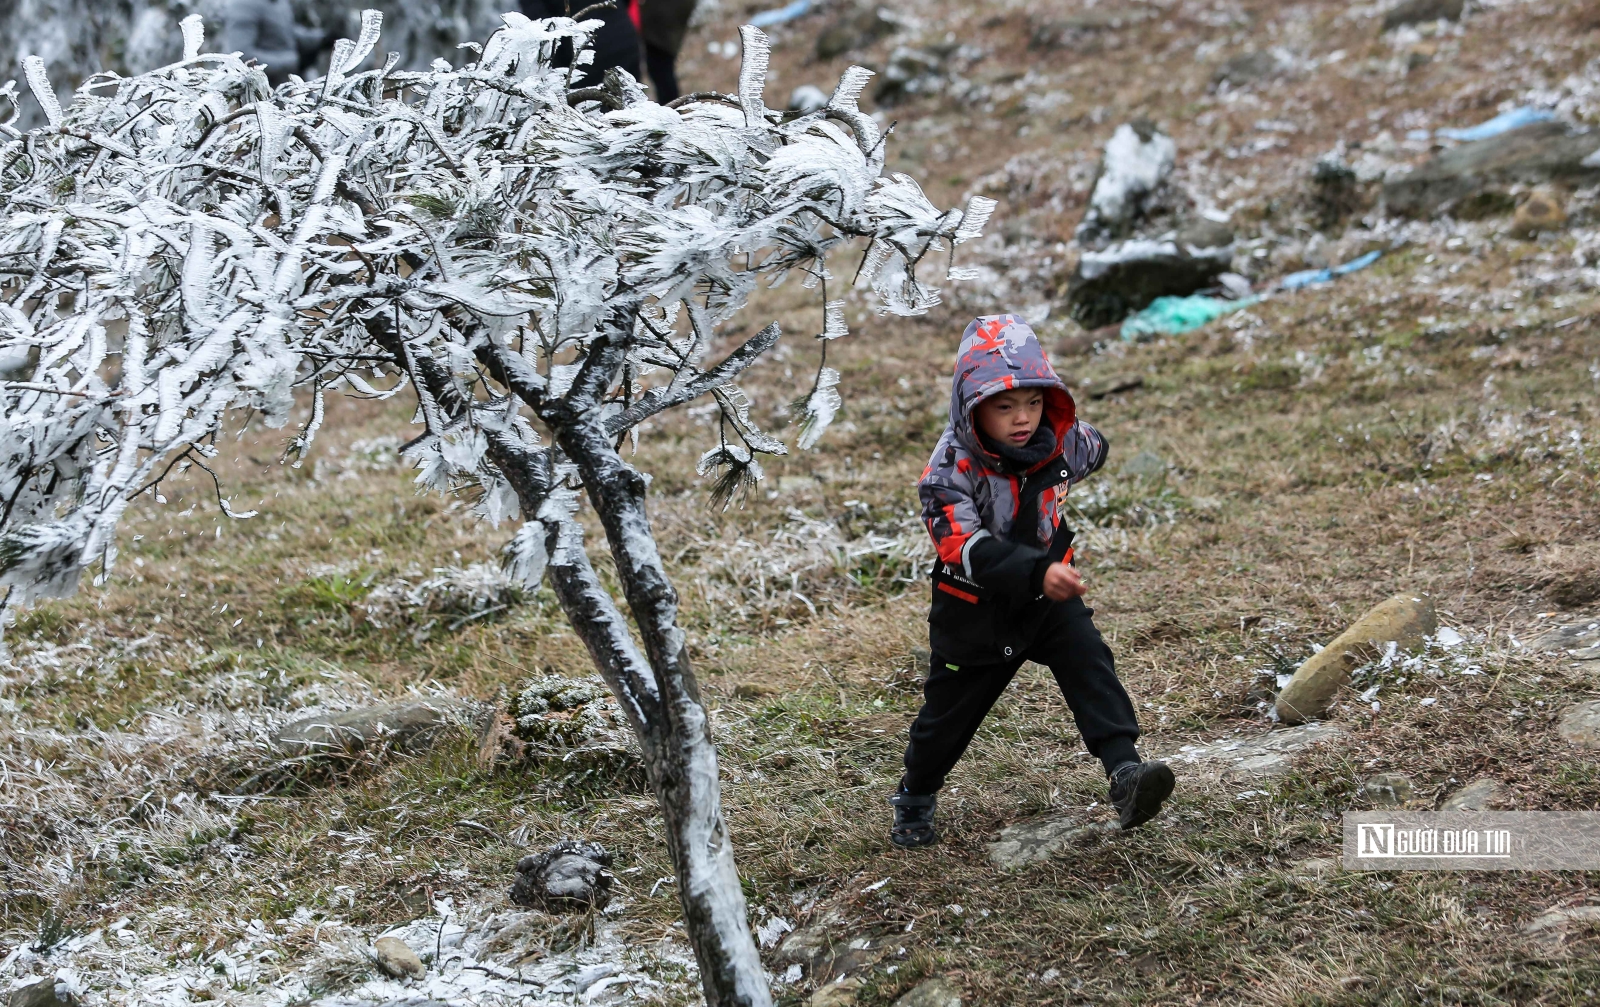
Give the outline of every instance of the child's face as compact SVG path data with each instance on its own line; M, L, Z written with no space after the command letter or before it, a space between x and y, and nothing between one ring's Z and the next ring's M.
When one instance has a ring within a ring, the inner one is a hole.
M1019 447L1026 445L1035 433L1043 417L1044 405L1043 391L1036 389L1012 389L989 397L978 405L975 412L975 420L982 433L998 443Z

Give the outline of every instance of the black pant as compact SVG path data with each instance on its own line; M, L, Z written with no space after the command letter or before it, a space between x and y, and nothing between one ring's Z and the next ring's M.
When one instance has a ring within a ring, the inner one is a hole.
M952 668L937 652L932 653L924 705L910 728L910 741L905 754L904 788L914 794L932 794L939 790L989 712L1024 661L1033 660L1050 668L1066 700L1089 753L1101 759L1108 771L1119 763L1138 759L1133 745L1140 733L1132 703L1115 673L1113 656L1092 620L1093 611L1077 598L1052 605L1031 648L1006 663Z

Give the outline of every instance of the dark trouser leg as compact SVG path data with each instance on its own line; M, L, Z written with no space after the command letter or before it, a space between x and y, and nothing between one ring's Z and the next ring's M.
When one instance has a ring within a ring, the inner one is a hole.
M1138 760L1134 744L1140 733L1133 704L1116 675L1113 656L1092 620L1093 612L1078 598L1054 605L1026 657L1050 668L1071 710L1088 752L1102 761L1108 773L1119 763Z
M655 89L657 102L664 105L680 96L680 87L676 77L675 68L676 54L667 49L652 44L647 41L644 46L646 70Z
M902 784L912 794L933 794L941 788L948 773L963 754L984 718L1012 679L1022 661L986 666L961 666L953 671L937 652L931 657L929 678L924 687L925 702L910 730L910 740L905 755L906 772Z

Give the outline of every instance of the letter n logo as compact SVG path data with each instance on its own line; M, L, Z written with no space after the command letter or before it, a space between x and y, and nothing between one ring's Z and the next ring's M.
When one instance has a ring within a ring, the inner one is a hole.
M1357 857L1384 857L1392 855L1393 845L1393 824L1359 824Z

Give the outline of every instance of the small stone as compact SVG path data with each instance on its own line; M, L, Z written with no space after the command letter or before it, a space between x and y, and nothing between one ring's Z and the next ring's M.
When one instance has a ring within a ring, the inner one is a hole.
M1588 749L1600 749L1600 701L1589 701L1572 706L1562 715L1558 725L1558 733L1565 741L1576 747Z
M861 984L859 980L852 978L846 978L828 984L815 991L809 1001L810 1007L850 1007L855 1004Z
M446 728L464 721L469 713L467 705L455 700L436 697L430 699L394 702L303 718L283 727L273 739L279 749L298 756L321 754L330 756L351 755L382 744L413 753L424 751L444 734Z
M425 968L417 953L397 937L380 937L374 942L373 947L378 966L383 972L393 978L421 978L425 973Z
M1600 905L1586 905L1551 909L1541 914L1524 926L1522 933L1533 939L1533 943L1547 953L1560 953L1566 944L1580 931L1600 925Z
M1523 646L1535 652L1560 653L1575 661L1600 661L1600 611L1584 615L1578 615L1544 629L1529 639Z
M1549 188L1535 188L1516 209L1513 218L1511 232L1513 236L1522 239L1530 239L1542 232L1551 232L1559 230L1565 225L1567 217L1560 195Z
M1292 770L1291 755L1322 742L1343 738L1346 734L1339 727L1324 723L1314 723L1251 735L1234 736L1203 746L1188 746L1162 759L1176 766L1190 765L1211 770L1225 783L1248 783L1287 774Z
M522 858L516 866L517 877L510 891L510 900L517 905L554 911L566 911L604 908L608 902L614 878L606 869L612 864L612 855L598 844L563 839L542 853Z
M1385 15L1382 31L1386 32L1408 25L1441 20L1458 21L1462 16L1465 5L1464 0L1403 0Z
M13 989L9 998L9 1007L78 1007L79 999L70 992L64 984L59 984L54 977L47 977Z
M1403 594L1393 597L1370 610L1322 650L1303 663L1278 697L1275 708L1280 721L1293 725L1320 716L1326 711L1338 689L1345 685L1356 668L1381 656L1391 644L1403 651L1417 651L1437 628L1437 618L1430 598L1424 595Z
M1223 249L1234 244L1235 236L1234 229L1225 223L1202 218L1188 223L1178 230L1175 241L1189 250L1191 254L1203 254L1204 249Z
M1326 877L1337 873L1342 869L1341 860L1337 857L1311 857L1294 862L1291 866L1291 874L1296 877L1311 878Z
M1278 60L1271 52L1256 50L1233 56L1215 71L1212 76L1212 86L1217 87L1226 84L1235 88L1276 75L1282 69Z
M898 23L884 16L878 6L872 6L845 13L822 30L818 37L815 48L817 59L828 60L856 49L864 48L883 38L896 32L899 28Z
M945 977L933 977L921 983L895 1001L893 1007L963 1007L963 1000L954 986Z
M1498 781L1488 778L1480 778L1469 783L1446 798L1441 806L1440 811L1483 811L1505 802L1505 790Z
M1116 830L1116 822L1090 822L1074 812L1009 826L1001 831L997 840L989 844L989 859L996 866L1004 870L1014 870L1045 860L1082 839Z
M1414 792L1414 782L1407 776L1397 773L1382 773L1369 778L1363 785L1363 792L1371 803L1378 806L1392 807L1403 805L1410 800Z
M1156 478L1166 473L1166 462L1162 457L1147 449L1138 452L1130 457L1121 464L1118 471L1123 475L1145 478Z
M927 678L931 671L931 650L927 648L913 648L910 653L911 667L913 673L922 678Z

